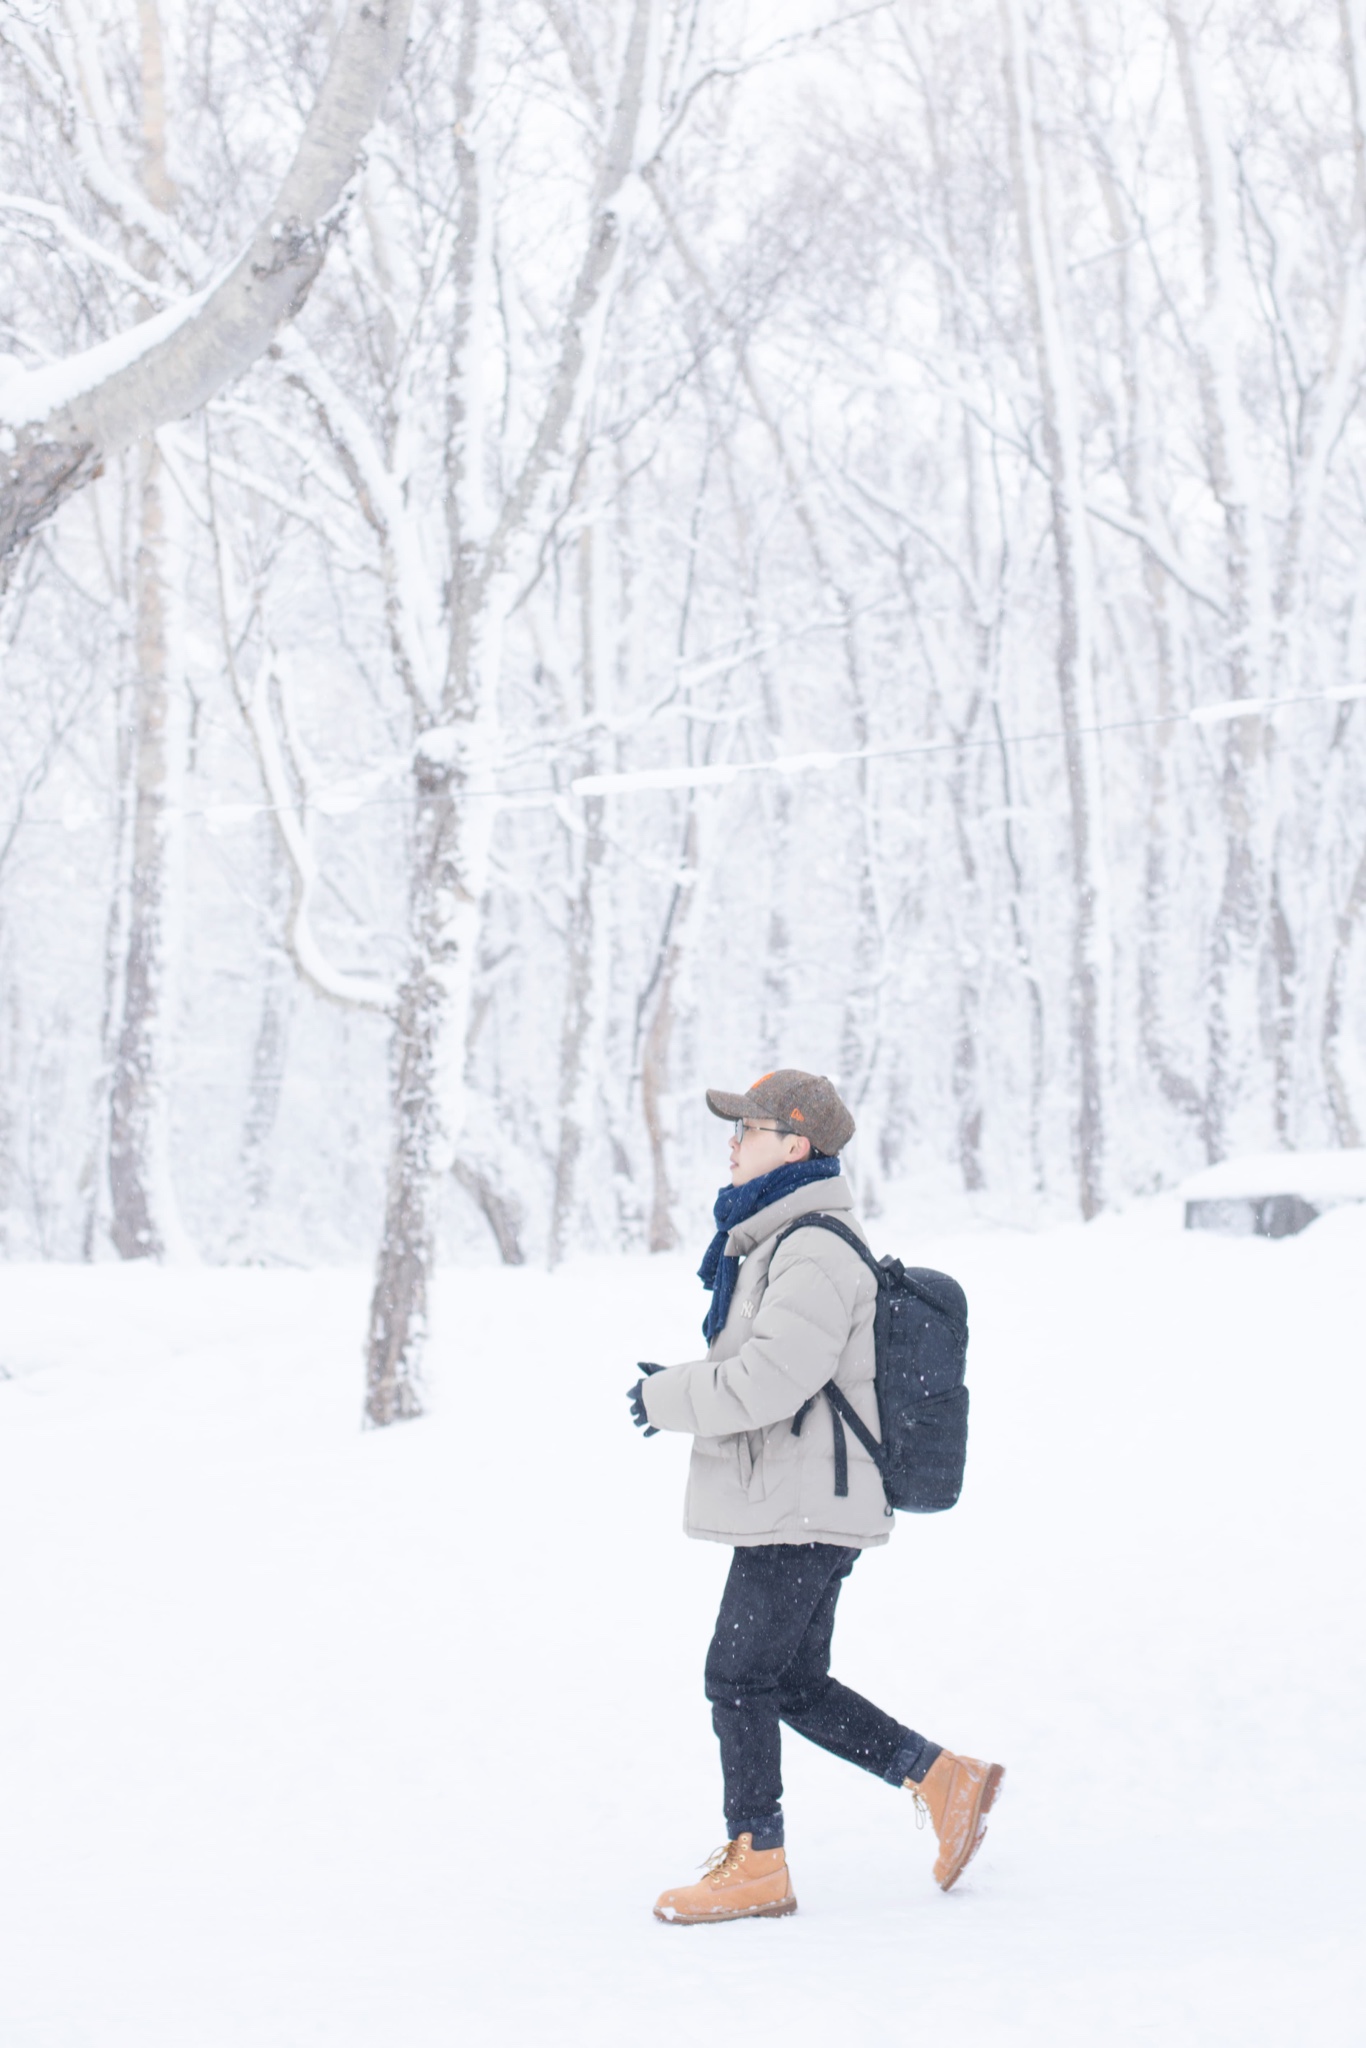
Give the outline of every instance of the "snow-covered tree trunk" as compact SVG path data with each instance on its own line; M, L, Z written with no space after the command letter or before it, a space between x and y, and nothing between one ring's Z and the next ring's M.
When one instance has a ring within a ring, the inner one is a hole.
M674 1035L678 1017L680 987L691 942L697 891L699 828L697 799L689 792L680 860L680 873L670 897L652 970L637 1009L643 1030L638 1043L641 1101L651 1165L651 1192L646 1244L652 1253L671 1251L679 1241L674 1215L675 1192L671 1164L675 1140L673 1075Z
M261 1221L269 1200L272 1181L271 1143L277 1121L287 1059L295 982L286 953L272 939L262 964L257 1025L253 1042L240 1147L243 1204L242 1245L249 1256L258 1257L264 1248L260 1236ZM285 922L287 889L279 854L272 837L267 852L269 882L267 896L277 923Z
M971 925L960 925L957 935L957 1004L953 1038L952 1079L959 1168L966 1193L980 1193L986 1185L982 1161L983 1113L979 1047L980 1007L985 954ZM975 903L979 898L979 865L974 845L967 756L960 746L949 771L949 795L956 844L965 893ZM959 736L965 741L971 736L981 705L981 691L974 688Z
M1320 1037L1320 1054L1332 1124L1337 1144L1355 1147L1363 1143L1362 1128L1341 1063L1341 1042L1345 1018L1347 981L1355 935L1366 914L1366 850L1364 846L1342 905L1335 919Z
M125 959L121 981L121 1013L114 1044L109 1106L110 1236L121 1258L162 1258L178 1237L170 1172L166 1062L170 1023L168 919L173 911L171 859L173 795L177 786L175 677L169 655L168 576L184 573L180 561L168 566L163 466L154 440L140 453L139 528L135 567L137 672L133 756L133 808Z
M117 798L110 841L110 877L104 921L99 1032L99 1061L91 1092L88 1148L80 1180L84 1210L81 1233L82 1258L92 1262L107 1235L110 1188L109 1164L110 1096L121 1011L123 973L127 945L128 879L135 794L133 767L136 734L137 689L135 676L122 683L116 698L114 754Z
M1045 1008L1044 991L1031 936L1031 899L1015 828L1017 778L1013 771L997 693L992 706L1003 806L1002 843L1009 879L1008 903L1012 951L1025 991L1029 1023L1028 1044L1029 1080L1027 1123L1028 1152L1032 1187L1036 1195L1043 1196L1047 1182L1043 1134L1043 1109L1045 1078Z
M1223 514L1227 602L1226 659L1232 698L1258 697L1270 679L1270 579L1254 469L1246 439L1237 368L1238 300L1235 275L1237 229L1229 183L1229 155L1198 49L1180 7L1174 0L1167 7L1198 181L1204 302L1194 341L1210 484ZM1263 723L1255 716L1230 719L1224 728L1221 791L1224 832L1223 882L1212 929L1207 976L1207 1061L1204 1141L1208 1159L1221 1159L1229 1145L1236 1113L1250 1090L1260 1050L1258 1039L1260 953L1267 892Z
M785 1048L793 1014L794 956L791 893L794 829L798 822L796 803L790 780L783 775L772 789L768 852L771 882L766 910L766 928L762 956L761 1005L759 1017L759 1049L762 1065L771 1071L787 1059ZM780 692L774 687L771 662L762 655L759 660L766 723L772 733L775 748L781 750L783 727Z
M972 651L966 713L950 712L960 742L969 741L981 712L989 715L997 745L1001 801L1001 853L1004 857L1011 954L1024 991L1029 1019L1027 1142L1033 1186L1042 1195L1046 1179L1042 1143L1045 1031L1044 996L1031 937L1033 914L1016 830L1017 778L1003 735L1001 637L1008 542L1002 527L999 471L983 457L981 423L963 407L958 425L963 528L952 558L962 629ZM966 1192L979 1192L987 1185L983 1146L990 1083L988 1035L982 1030L982 1007L992 948L985 932L992 894L973 837L974 817L984 799L980 780L969 796L967 748L959 744L946 776L967 916L957 920L957 1002L951 1070L959 1168ZM965 247L960 207L942 122L930 113L925 129L933 165L939 241L934 268L943 328L959 361L971 360L974 339L961 284L972 267L972 249ZM922 80L933 80L934 56L902 32ZM946 674L938 695L949 696ZM917 616L917 629L923 636L927 624Z
M1172 582L1167 568L1150 542L1139 540L1146 623L1151 636L1152 711L1156 715L1145 741L1146 808L1141 892L1142 926L1137 938L1138 1035L1141 1052L1164 1100L1198 1128L1203 1123L1204 1096L1173 1054L1166 1018L1165 979L1170 963L1180 952L1172 913L1173 851L1182 824L1172 815L1176 797L1172 752L1177 730ZM1083 0L1073 0L1072 10L1084 56L1085 123L1112 248L1117 337L1113 360L1119 383L1116 426L1120 470L1136 534L1160 534L1165 523L1152 467L1158 431L1153 397L1141 363L1136 321L1137 287L1135 269L1139 223L1117 176L1107 124L1093 92L1096 55Z
M474 805L473 830L461 831L460 779L449 753L430 755L419 748L414 772L418 795L409 916L411 963L401 987L390 1056L391 1131L383 1234L371 1305L366 1357L366 1422L374 1428L422 1414L421 1365L428 1328L429 1289L441 1176L451 1169L463 1073L463 1031L457 1038L453 1025L463 1025L471 977L470 960L477 937L477 904L490 826Z
M981 1014L991 948L983 927L990 915L990 898L984 886L974 828L982 803L977 727L987 705L998 700L997 639L984 584L986 553L978 443L973 423L964 417L961 423L963 485L964 555L957 578L964 627L972 649L972 673L964 682L967 700L961 713L953 713L958 742L948 772L948 792L964 889L976 912L973 923L961 919L957 933L957 999L952 1066L959 1168L966 1193L980 1193L988 1184L982 1155L985 1113ZM1013 902L1013 932L1018 965L1025 966L1028 951L1017 902ZM945 223L946 243L953 250L953 225ZM1012 831L1007 800L1006 831ZM965 337L957 332L954 339L962 347Z
M603 851L601 797L589 797L584 803L583 844L576 851L577 885L570 900L564 1018L559 1047L559 1119L551 1208L548 1257L552 1265L560 1263L568 1246L577 1211L585 1141L589 1133L596 1072L589 1059L601 992L601 953L597 896Z
M538 522L596 369L612 279L620 251L622 191L634 174L659 0L635 0L622 42L616 93L608 114L584 241L528 452L498 502L490 502L484 440L489 430L483 376L493 301L490 214L494 168L471 141L480 75L481 9L468 0L461 51L458 149L461 183L446 463L450 574L447 669L439 708L415 753L416 803L409 919L410 964L401 989L391 1057L391 1139L384 1229L372 1296L366 1359L365 1422L375 1428L421 1413L421 1370L428 1325L428 1293L441 1192L452 1166L463 1115L464 1057L478 930L495 814L488 788L495 758L503 626L513 597L512 573Z
M1305 653L1315 645L1314 622L1323 582L1324 506L1330 462L1359 403L1363 357L1366 353L1366 0L1338 0L1338 24L1350 119L1352 178L1348 230L1335 289L1334 314L1322 365L1300 398L1290 502L1277 585L1277 638L1289 693L1306 693L1323 680L1306 670ZM1298 1041L1296 999L1302 993L1292 931L1283 898L1292 881L1294 854L1287 846L1293 795L1287 788L1290 766L1283 744L1276 752L1277 794L1285 793L1284 816L1271 883L1271 949L1276 1001L1273 1016L1276 1127L1282 1142L1290 1143L1292 1093ZM1340 1058L1346 976L1355 927L1366 902L1366 854L1331 924L1332 939L1319 1023L1319 1053L1332 1127L1341 1145L1362 1142ZM1309 844L1319 872L1329 871L1325 843L1335 817L1322 803ZM1359 631L1348 630L1346 651L1348 683L1360 679ZM1341 717L1329 753L1330 768L1343 733ZM1330 771L1320 785L1325 799L1333 779Z
M134 559L136 674L133 721L131 857L128 876L126 953L119 983L122 1010L115 1033L109 1095L108 1156L111 1240L122 1258L161 1258L178 1234L172 1216L166 1063L170 1044L168 915L173 882L169 869L177 730L170 611L174 602L173 579L184 577L184 559L168 545L165 468L155 439L147 439L138 455L137 545ZM175 199L167 168L163 46L157 0L138 0L142 107L142 182L152 205L164 211Z
M568 836L571 873L564 1008L559 1051L559 1122L551 1210L548 1259L555 1266L565 1255L579 1202L579 1177L598 1079L598 1061L607 964L600 898L606 849L603 796L584 797L581 816ZM594 526L586 521L578 541L581 697L581 716L587 722L599 713L602 621L599 610L599 581ZM579 772L592 773L592 757L584 757Z
M1093 589L1074 369L1070 362L1053 250L1045 155L1035 111L1031 48L1021 0L1002 0L1007 98L1019 234L1040 388L1042 441L1049 488L1059 614L1056 666L1069 806L1072 919L1069 984L1070 1039L1076 1086L1073 1149L1080 1210L1088 1220L1103 1206L1105 1129L1104 1070L1108 1044L1109 936L1102 882L1101 783L1095 730Z
M1292 690L1303 687L1299 658L1308 641L1312 602L1320 572L1324 497L1330 463L1350 414L1358 406L1363 354L1366 350L1366 0L1338 0L1339 30L1350 117L1352 177L1348 233L1335 286L1335 302L1322 366L1301 392L1295 425L1290 495L1276 585L1276 650ZM1292 362L1300 355L1290 334Z
M484 1216L504 1264L516 1267L526 1263L521 1238L522 1215L515 1198L509 1195L486 1166L458 1154L452 1168L453 1177L471 1198Z
M789 1058L785 1048L793 1010L794 961L792 889L794 833L799 825L799 813L790 777L778 776L765 791L769 818L765 836L769 874L760 989L758 1053L761 1067L773 1071ZM772 656L763 649L764 619L752 514L736 464L731 435L722 432L719 447L736 534L737 557L743 579L744 625L747 641L758 650L753 659L758 674L764 726L769 744L778 756L786 752L784 699Z

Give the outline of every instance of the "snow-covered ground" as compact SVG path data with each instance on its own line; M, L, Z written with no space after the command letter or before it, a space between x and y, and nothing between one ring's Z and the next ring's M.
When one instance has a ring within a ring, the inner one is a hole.
M1178 1192L1184 1199L1257 1198L1290 1191L1325 1207L1346 1201L1366 1201L1366 1147L1324 1150L1283 1151L1233 1157L1196 1173L1183 1182Z
M678 1533L686 1444L632 1431L623 1397L635 1359L695 1356L703 1296L686 1259L582 1261L557 1273L464 1270L444 1276L436 1315L430 1420L375 1436L357 1430L360 1273L18 1268L0 1270L1 1641L0 2038L8 2048L497 2048L579 2041L620 2048L741 2039L822 2048L841 2041L1343 2048L1366 2040L1362 1613L1366 1208L1339 1209L1284 1243L1184 1235L1170 1199L1085 1229L928 1237L888 1220L875 1241L957 1273L970 1293L974 1422L966 1496L950 1516L909 1521L853 1575L836 1635L838 1673L941 1741L1004 1761L1011 1772L984 1851L952 1896L936 1891L910 1800L787 1738L789 1852L802 1909L793 1920L691 1931L654 1923L653 1895L688 1876L723 1832L700 1667L728 1554Z

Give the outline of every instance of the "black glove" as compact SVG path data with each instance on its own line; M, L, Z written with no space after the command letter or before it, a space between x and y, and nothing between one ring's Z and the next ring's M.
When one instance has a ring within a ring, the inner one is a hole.
M643 1380L636 1383L628 1392L628 1399L630 1403L633 1422L638 1428L642 1428L646 1436L658 1433L657 1428L649 1423L642 1396Z

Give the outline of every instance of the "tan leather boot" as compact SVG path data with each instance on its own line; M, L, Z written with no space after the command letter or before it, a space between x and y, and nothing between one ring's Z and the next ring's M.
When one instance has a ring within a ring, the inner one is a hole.
M664 1892L653 1907L655 1918L672 1924L698 1925L749 1917L780 1917L796 1912L797 1906L783 1848L756 1852L748 1832L712 1853L702 1879L691 1885Z
M942 1751L920 1783L908 1778L903 1783L915 1796L918 1811L928 1812L940 1849L934 1868L934 1877L944 1891L950 1889L977 1851L985 1833L985 1817L995 1801L1005 1773L1002 1766Z

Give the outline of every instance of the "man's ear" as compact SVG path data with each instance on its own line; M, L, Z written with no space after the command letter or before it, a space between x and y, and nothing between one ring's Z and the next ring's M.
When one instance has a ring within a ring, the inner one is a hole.
M790 1134L792 1141L798 1145L800 1149L789 1157L792 1163L800 1163L808 1159L812 1156L811 1140L794 1133Z

